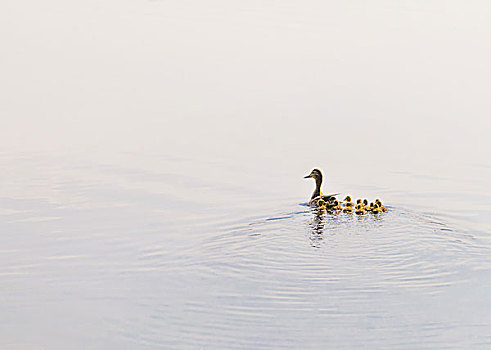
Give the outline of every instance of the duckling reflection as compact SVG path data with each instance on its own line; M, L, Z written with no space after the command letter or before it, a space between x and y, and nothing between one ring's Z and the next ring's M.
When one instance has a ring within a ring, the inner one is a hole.
M320 234L311 234L309 237L309 239L311 247L316 248L321 248L321 244L323 240L323 236Z

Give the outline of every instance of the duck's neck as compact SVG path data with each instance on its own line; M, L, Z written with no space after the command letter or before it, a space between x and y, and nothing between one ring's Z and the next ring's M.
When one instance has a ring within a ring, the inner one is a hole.
M316 183L316 187L311 198L312 199L321 195L321 190L322 178L317 178L315 179Z

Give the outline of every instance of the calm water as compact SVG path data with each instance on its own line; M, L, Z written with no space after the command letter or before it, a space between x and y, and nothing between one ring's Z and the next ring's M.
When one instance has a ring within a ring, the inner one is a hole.
M491 348L491 170L490 150L491 6L488 2L430 1L393 2L257 1L88 1L77 4L53 0L27 2L4 1L0 6L1 72L0 101L0 348L9 350L72 349L276 349L375 348L380 349ZM325 172L324 192L339 192L357 197L382 198L390 212L380 216L318 215L305 205L314 187L312 179L302 179L316 166Z

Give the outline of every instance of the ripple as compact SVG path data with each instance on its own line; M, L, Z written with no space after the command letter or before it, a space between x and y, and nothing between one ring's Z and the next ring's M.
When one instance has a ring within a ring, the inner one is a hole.
M290 286L281 285L267 290L276 303L291 301L286 296L302 300L306 295L315 296L317 290L311 288L319 284L346 291L348 286L342 283L357 283L357 289L367 291L382 288L410 288L433 293L437 287L444 287L465 281L461 268L469 267L468 246L472 243L465 237L458 236L458 232L433 218L393 208L390 212L381 216L312 215L309 211L281 214L244 224L228 226L229 230L204 239L201 245L199 261L189 262L209 275L219 274L223 277L269 286L275 281L292 282Z

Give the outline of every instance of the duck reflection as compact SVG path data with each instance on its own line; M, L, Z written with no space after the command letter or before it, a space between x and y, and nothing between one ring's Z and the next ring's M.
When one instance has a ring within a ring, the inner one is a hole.
M312 210L313 216L312 220L309 225L310 227L309 237L310 245L314 248L320 248L323 240L323 233L326 222L326 210L321 210L317 209Z
M314 215L312 220L310 224L311 229L311 233L317 235L321 234L324 230L325 222L325 211L321 210L314 210Z

